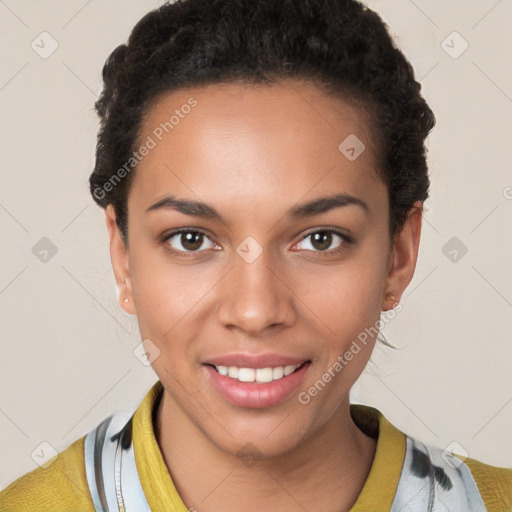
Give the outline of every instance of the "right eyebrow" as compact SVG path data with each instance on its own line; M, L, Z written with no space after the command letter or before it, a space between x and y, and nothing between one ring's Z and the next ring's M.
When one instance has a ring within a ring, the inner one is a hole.
M152 211L163 209L171 209L187 215L216 220L224 222L222 217L214 207L210 206L203 202L184 199L178 199L173 196L166 196L148 208L147 207L146 213Z

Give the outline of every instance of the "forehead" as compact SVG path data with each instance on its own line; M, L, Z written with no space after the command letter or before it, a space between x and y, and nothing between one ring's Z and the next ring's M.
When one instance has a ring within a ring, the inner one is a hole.
M282 197L283 193L298 200L309 190L323 193L334 190L364 194L377 184L383 185L377 175L374 143L368 118L357 103L327 95L311 83L287 80L275 84L254 86L240 83L218 84L188 88L162 94L155 100L145 114L141 126L139 146L151 139L153 147L138 165L132 188L137 190L137 195L151 201L169 193L184 192L188 196L210 197L213 192L218 199L236 196L242 201L245 194L250 194L253 203L260 192L262 196Z

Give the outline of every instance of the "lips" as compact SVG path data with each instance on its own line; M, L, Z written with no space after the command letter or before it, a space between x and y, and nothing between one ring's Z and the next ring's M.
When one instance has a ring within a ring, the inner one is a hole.
M203 365L208 376L210 382L217 393L231 404L236 406L250 408L263 408L275 405L284 400L297 388L307 372L311 363L309 359L273 354L252 355L248 354L229 354L208 359Z

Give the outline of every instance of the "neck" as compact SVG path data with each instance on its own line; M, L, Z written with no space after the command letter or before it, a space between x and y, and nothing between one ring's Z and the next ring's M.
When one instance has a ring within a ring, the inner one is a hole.
M180 496L189 509L213 512L229 510L259 511L263 510L288 511L320 510L338 512L350 510L361 491L368 476L375 455L376 441L365 434L356 426L351 417L348 397L323 428L289 452L272 458L244 459L225 452L211 442L176 405L164 390L154 416L156 438L173 481Z

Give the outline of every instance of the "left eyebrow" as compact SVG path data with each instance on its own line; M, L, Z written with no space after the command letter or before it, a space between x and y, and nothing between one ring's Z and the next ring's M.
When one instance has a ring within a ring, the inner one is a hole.
M356 197L346 194L337 194L335 195L318 198L309 202L298 205L294 207L289 211L289 215L294 218L307 217L324 213L332 209L352 205L360 206L367 214L369 211L369 207L364 201Z
M369 208L367 204L359 198L346 194L335 194L337 195L323 197L292 207L288 212L288 216L294 218L299 218L308 217L324 213L335 208L344 207L354 205L361 207L368 214ZM178 199L173 196L166 196L148 208L146 212L162 209L172 209L187 215L208 219L217 220L225 223L224 219L214 207L200 201L189 200L185 199Z

